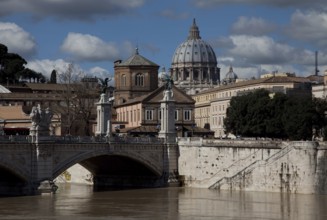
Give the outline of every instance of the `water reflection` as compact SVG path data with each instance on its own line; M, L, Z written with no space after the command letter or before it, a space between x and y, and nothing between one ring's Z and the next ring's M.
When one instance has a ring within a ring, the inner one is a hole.
M250 219L271 220L275 219L296 220L319 220L327 219L326 195L311 195L268 193L259 192L221 191L203 189L173 188L142 189L104 192L93 192L91 186L79 185L61 185L57 195L49 195L26 197L4 198L0 198L0 219L73 219L86 219L90 220L99 219L113 219L118 220L122 219L126 220L133 219L158 219L187 220L191 219L198 220L227 220Z

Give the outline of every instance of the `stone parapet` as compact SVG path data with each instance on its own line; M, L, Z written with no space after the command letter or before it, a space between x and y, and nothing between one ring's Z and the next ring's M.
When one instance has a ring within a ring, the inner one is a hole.
M327 193L327 178L325 174L327 171L327 147L326 143L322 143L306 141L286 142L277 141L215 140L202 140L202 146L199 141L184 140L179 142L180 157L179 158L179 172L184 182L185 186L192 187L221 189L238 190L279 192L302 193Z

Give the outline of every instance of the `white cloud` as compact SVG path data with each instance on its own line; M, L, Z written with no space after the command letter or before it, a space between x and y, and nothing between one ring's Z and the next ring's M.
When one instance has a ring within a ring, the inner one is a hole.
M95 66L97 67L93 67L87 71L91 76L101 78L111 78L113 77L113 73L112 75L108 70L101 67Z
M238 19L232 26L231 30L233 34L238 34L253 35L257 36L258 35L263 35L271 32L275 29L275 25L264 20L265 19L252 17L251 18L242 16L238 18Z
M297 10L291 17L290 25L287 26L286 33L291 36L295 39L304 41L309 42L320 47L326 47L324 48L327 52L327 37L326 39L327 33L327 12L310 11L304 12Z
M64 72L66 71L69 64L70 63L62 59L52 60L46 59L42 59L44 60L32 60L27 63L26 67L35 71L41 73L48 78L49 78L51 73L54 69L58 71L59 72Z
M229 64L230 65L235 61L234 57L227 56L225 57L217 57L218 63L227 63L227 66Z
M2 22L0 22L0 42L8 47L8 52L11 52L16 53L20 55L25 58L35 54L36 52L36 44L32 35L14 23Z
M17 0L2 0L0 10L0 16L3 16L15 13L27 13L31 14L35 18L42 18L52 16L60 20L64 19L83 20L92 20L96 17L106 17L119 15L126 14L133 10L137 9L145 4L145 0L130 0L126 1L118 0L78 0L80 1L72 0L23 0L25 1Z
M234 71L238 74L240 78L249 78L254 76L257 77L261 73L265 73L275 71L296 73L299 76L307 76L314 73L315 55L314 51L296 48L284 43L280 43L269 37L263 36L234 35L229 37L232 42L229 49L224 50L222 57L218 57L218 63L221 68L221 78L223 78L228 71L230 65L234 66ZM319 52L318 57L320 73L322 74L327 63L327 53Z
M88 34L74 33L69 33L61 46L61 50L72 55L75 59L83 61L100 61L109 60L113 61L119 58L119 52L118 48L114 43L106 42L97 37Z
M234 35L229 38L231 38L235 46L228 51L233 55L244 59L248 62L254 64L280 64L290 62L294 52L295 52L294 48L286 44L283 44L276 42L271 38L266 36L262 36L258 37L257 36L239 35Z
M31 69L37 72L41 73L49 79L52 71L56 70L58 74L61 74L66 72L68 68L69 65L72 64L71 62L60 59L54 60L44 59L42 60L35 60L29 61L26 67ZM88 77L108 78L113 78L113 74L112 74L107 70L101 67L97 66L93 67L89 69L84 69L80 66L77 64L73 63L73 73L74 74L79 77L87 76ZM111 83L112 84L113 80Z

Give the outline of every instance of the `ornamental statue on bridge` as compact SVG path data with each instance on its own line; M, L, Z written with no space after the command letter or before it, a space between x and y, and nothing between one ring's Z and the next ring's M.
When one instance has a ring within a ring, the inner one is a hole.
M176 139L175 120L175 101L173 98L173 90L172 92L173 81L170 76L166 75L164 79L165 83L165 88L162 101L161 102L160 108L161 120L161 124L159 133L158 137L164 139L166 143L171 144L176 143Z
M96 103L97 109L97 125L95 135L98 136L105 136L110 137L111 135L111 105L107 92L108 86L108 82L112 79L107 78L105 79L99 79L99 80L101 84L101 91L100 100Z
M53 115L49 108L43 109L41 107L39 103L38 106L33 106L33 107L29 116L30 116L32 123L32 125L30 129L30 136L32 136L34 141L38 139L37 137L42 136L50 136L50 126Z

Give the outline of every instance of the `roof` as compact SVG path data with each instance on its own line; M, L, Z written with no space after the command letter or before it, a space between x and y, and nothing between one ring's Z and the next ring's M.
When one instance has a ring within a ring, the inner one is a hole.
M65 90L65 85L63 84L56 84L40 83L26 83L25 85L29 88L33 90L33 91L38 90L55 91L60 91Z
M157 133L158 131L158 130L157 126L140 126L138 127L133 127L125 128L120 130L120 133Z
M310 81L308 78L300 77L282 77L274 76L276 77L262 78L258 79L250 80L243 81L232 84L225 85L221 85L217 87L203 91L193 96L203 95L202 94L210 93L216 91L226 90L234 88L247 86L259 84L279 83L310 83Z
M116 65L119 66L160 66L155 63L147 59L139 54L138 50L137 48L135 54L126 60Z
M311 82L318 83L323 83L324 79L324 76L318 75L311 75L307 77Z
M149 94L137 97L133 99L127 100L127 102L126 102L115 106L117 107L129 105L139 103L160 103L163 99L163 92L165 89L165 85L163 85L155 90ZM188 95L180 89L175 86L172 87L173 94L173 98L176 102L177 103L193 104L196 102L195 101L192 97Z
M0 85L0 93L11 93L11 91L4 87L5 86Z
M19 120L25 120L30 119L29 115L25 114L23 111L22 106L0 106L0 119L5 120L14 120L12 119Z

